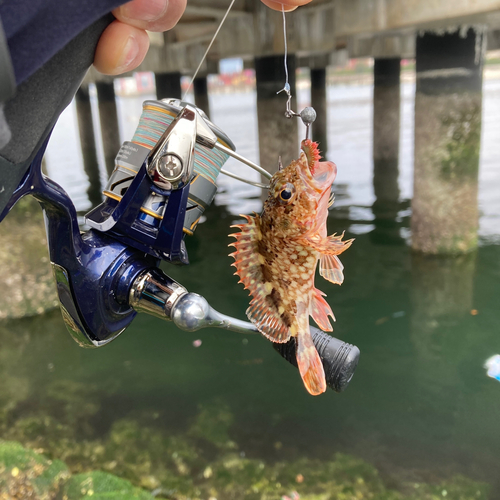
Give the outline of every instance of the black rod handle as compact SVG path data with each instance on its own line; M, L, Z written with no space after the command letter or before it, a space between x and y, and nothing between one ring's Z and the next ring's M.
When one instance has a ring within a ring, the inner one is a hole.
M349 384L353 376L359 361L360 352L359 348L329 335L315 327L311 326L310 329L313 341L322 361L325 373L326 382L328 386L338 393L343 392ZM279 354L296 367L298 367L296 357L296 340L293 338L285 343L273 343L273 347Z

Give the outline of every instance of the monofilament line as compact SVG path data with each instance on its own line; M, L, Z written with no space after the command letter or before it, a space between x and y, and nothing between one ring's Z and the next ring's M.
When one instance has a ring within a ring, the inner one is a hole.
M288 72L287 59L287 41L286 26L286 22L284 4L282 4L283 29L284 39L284 58L285 80L285 85L284 90L288 92L290 89Z
M184 100L187 94L191 88L196 77L202 65L205 60L208 53L219 32L229 13L232 7L236 0L232 0L226 12L219 25L208 46L195 72L182 98Z
M289 78L287 60L287 44L286 21L284 5L282 3L283 28L284 44L284 58L285 80L285 87L276 93L286 92L287 97L285 117L290 118L294 116L299 116L291 108L291 102L292 98L290 86L289 82Z

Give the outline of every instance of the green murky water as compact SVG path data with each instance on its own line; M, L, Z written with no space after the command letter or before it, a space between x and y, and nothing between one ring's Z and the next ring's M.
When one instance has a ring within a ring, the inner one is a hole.
M499 352L500 245L493 229L499 214L490 189L482 207L488 233L476 253L459 259L426 259L412 255L405 240L409 230L409 201L390 206L357 204L371 182L369 178L362 184L347 180L336 188L338 202L329 214L329 233L348 228L347 236L357 239L343 257L346 280L340 288L318 278L317 287L325 292L337 318L334 335L361 348L360 364L346 393L312 397L305 391L297 371L275 353L268 341L256 335L247 336L215 329L188 334L156 318L141 316L113 343L99 350L81 350L66 332L59 310L28 319L0 321L0 439L13 440L65 462L72 473L100 470L110 472L164 498L237 499L376 499L495 498L500 497L499 452L500 383L486 376L484 361ZM190 290L206 296L217 310L243 319L249 298L234 276L228 249L230 225L238 219L230 205L219 203L209 208L207 219L187 242L191 265L184 268L163 268ZM358 91L358 100L346 111L346 135L358 129L358 140L366 145L366 111L370 105ZM346 163L347 145L333 145ZM401 164L403 191L407 169L404 152ZM409 118L403 118L403 145L407 139ZM500 102L498 84L489 98ZM489 140L496 129L485 127L483 134ZM491 166L493 159L483 152L483 164ZM353 166L361 154L352 149ZM348 116L357 116L350 129Z
M404 491L410 483L440 484L459 475L486 483L499 492L498 478L500 439L498 424L500 384L485 376L484 361L500 350L498 297L500 293L500 246L482 245L477 254L456 260L439 259L423 260L412 256L404 242L394 238L394 230L383 227L359 236L345 256L346 280L342 288L321 282L337 317L335 335L360 347L363 356L350 387L342 395L329 391L321 397L309 397L296 370L278 356L265 339L216 330L185 333L155 318L139 317L120 339L99 350L82 350L69 338L58 311L34 318L0 323L1 386L0 391L1 436L45 451L50 456L61 458L76 471L92 468L108 469L152 489L160 486L188 494L211 482L211 470L230 454L243 463L248 459L256 460L272 470L281 461L306 478L335 459L337 453L346 454L378 470L384 487ZM236 219L221 207L212 207L210 216L188 243L192 264L186 268L165 269L191 290L210 297L215 308L242 318L248 299L233 275L226 252L228 226ZM329 222L331 229L347 226L344 210L333 210ZM232 488L260 477L258 467L245 478L226 477ZM286 485L301 494L303 482ZM231 489L226 498L243 498ZM279 498L283 488L275 486L275 498ZM202 339L202 345L195 348L192 341Z

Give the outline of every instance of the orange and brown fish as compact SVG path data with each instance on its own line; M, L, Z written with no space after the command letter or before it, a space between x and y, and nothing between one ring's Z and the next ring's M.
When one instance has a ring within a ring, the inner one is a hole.
M321 162L317 144L306 139L301 145L302 151L299 159L277 172L271 180L270 190L262 215L244 216L248 223L235 226L242 231L231 235L237 239L232 245L237 249L231 255L235 260L236 273L253 298L246 312L248 317L261 333L273 342L284 343L294 336L297 344L297 359L299 370L307 390L315 396L327 390L322 362L312 340L309 327L310 315L322 330L333 331L328 316L335 318L322 292L314 288L314 275L319 260L319 274L332 283L341 284L343 280L343 266L337 256L348 248L354 240L342 241L342 236L327 236L326 224L331 186L336 176L337 168L333 162Z

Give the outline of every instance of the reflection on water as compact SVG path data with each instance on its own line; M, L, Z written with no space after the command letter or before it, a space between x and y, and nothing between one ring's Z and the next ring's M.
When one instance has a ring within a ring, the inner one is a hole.
M329 88L329 155L339 166L336 202L330 213L329 233L347 228L347 237L356 236L355 244L343 255L346 279L342 287L321 283L337 319L334 335L359 346L363 355L354 378L346 393L309 397L294 369L278 356L264 338L214 330L186 333L156 318L140 316L117 341L97 351L82 350L68 337L58 310L42 317L0 323L0 437L16 440L65 461L73 471L100 469L111 471L168 498L277 498L298 494L302 498L494 498L500 496L498 416L500 412L499 384L485 376L484 361L500 351L498 298L500 294L500 235L500 206L493 192L500 179L495 134L500 115L500 82L486 80L480 190L482 243L477 253L458 259L426 259L411 255L407 245L412 159L412 86L403 85L399 199L384 195L384 186L372 186L370 86ZM216 202L206 213L206 220L187 242L191 265L182 269L165 266L166 271L191 290L208 297L216 309L242 319L249 300L232 273L228 233L239 212L260 209L259 192L224 177ZM240 152L255 162L258 158L254 94L212 96L212 119L233 138ZM65 168L72 154L53 141L48 166L51 176L65 185L81 211L85 209L85 185L81 163L71 160L72 169ZM134 121L122 121L122 140L131 136ZM120 103L122 118L133 108L137 102ZM62 120L71 119L71 107Z

